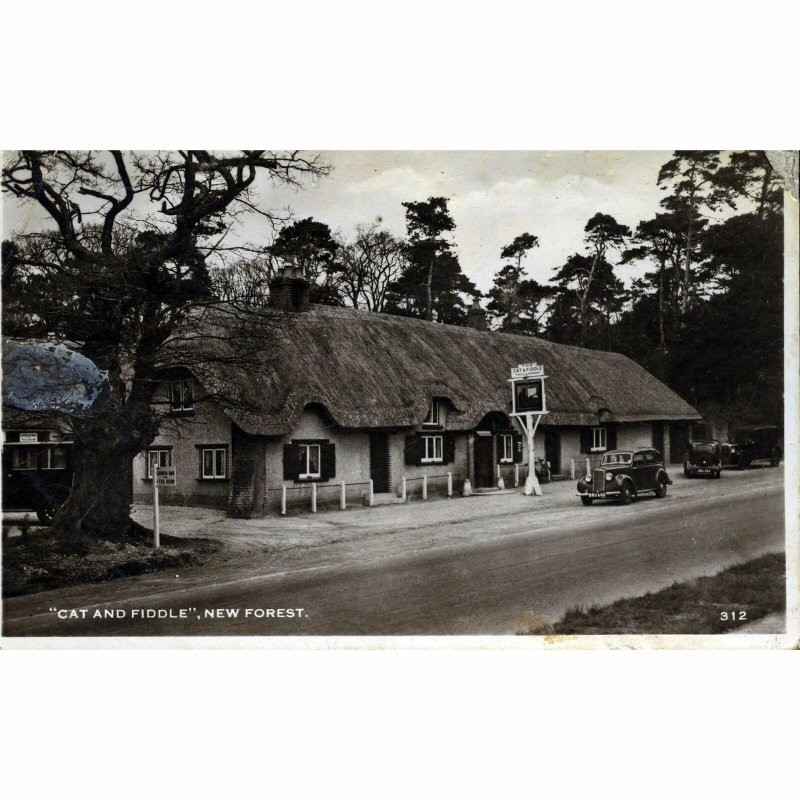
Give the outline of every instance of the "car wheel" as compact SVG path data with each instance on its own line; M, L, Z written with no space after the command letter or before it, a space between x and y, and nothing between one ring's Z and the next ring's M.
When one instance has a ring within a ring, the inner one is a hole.
M582 496L581 499L583 505L586 506L591 506L593 502L593 498L585 496Z
M740 459L738 463L737 464L737 469L740 471L745 470L749 465L746 459Z
M658 498L662 498L666 496L667 492L667 483L662 479L658 481L655 490L655 496Z
M776 467L780 464L782 453L779 451L774 452L770 462L772 467Z
M621 485L619 500L620 504L627 505L631 503L633 498L633 493L629 484L630 483L626 482Z
M684 477L688 479L691 478L691 471L686 468L684 468Z

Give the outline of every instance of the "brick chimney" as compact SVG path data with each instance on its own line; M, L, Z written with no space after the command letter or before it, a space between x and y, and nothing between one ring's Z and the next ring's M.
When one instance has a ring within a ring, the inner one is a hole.
M474 329L486 331L488 329L485 310L481 306L478 298L474 298L472 306L468 310L466 316L466 325Z
M270 283L269 307L291 313L304 312L310 310L310 285L303 275L302 268L288 266L280 270Z

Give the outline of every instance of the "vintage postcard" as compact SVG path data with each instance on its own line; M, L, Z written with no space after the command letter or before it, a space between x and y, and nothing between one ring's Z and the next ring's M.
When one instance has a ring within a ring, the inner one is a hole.
M798 645L798 244L797 153L784 151L52 151L6 151L3 156L2 333L2 647L158 647L176 637L187 647L283 647L792 648Z

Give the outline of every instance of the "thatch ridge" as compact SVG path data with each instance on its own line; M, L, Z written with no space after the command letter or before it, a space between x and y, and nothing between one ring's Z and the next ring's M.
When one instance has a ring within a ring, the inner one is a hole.
M696 410L640 366L622 354L557 344L542 339L440 324L412 318L333 307L313 305L307 313L291 313L268 309L247 316L248 335L263 343L250 366L234 358L230 364L218 363L209 371L220 395L237 395L225 411L239 427L251 434L284 435L293 429L307 404L322 405L335 423L346 428L396 428L417 426L425 419L433 396L449 400L448 429L473 429L489 411L510 412L510 368L518 364L535 361L546 366L548 413L543 424L586 425L608 422L700 419ZM204 324L219 348L221 341L235 354L236 336L225 336L232 314L209 315Z

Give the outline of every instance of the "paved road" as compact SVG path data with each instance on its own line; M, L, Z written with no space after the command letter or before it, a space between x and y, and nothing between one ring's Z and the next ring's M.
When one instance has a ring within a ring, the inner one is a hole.
M446 541L456 543L409 551L363 549L363 558L335 564L311 557L301 567L298 562L193 570L174 584L163 574L12 598L4 603L4 636L209 635L514 634L529 617L556 619L570 606L608 603L623 596L637 595L702 574L711 574L728 565L784 546L782 482L773 474L759 480L727 484L724 496L671 493L665 500L643 499L628 507L603 504L547 518L546 528L534 512L456 523ZM294 618L266 616L274 609L301 609ZM72 618L60 619L49 609L77 610ZM142 614L172 613L173 619L142 618ZM187 618L173 618L184 608Z

